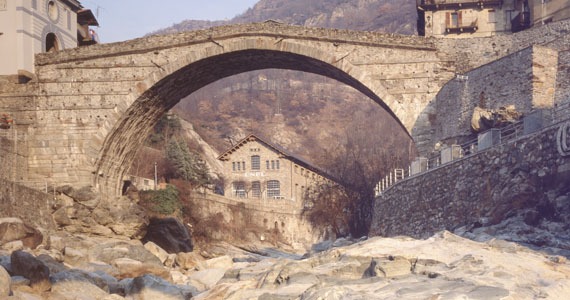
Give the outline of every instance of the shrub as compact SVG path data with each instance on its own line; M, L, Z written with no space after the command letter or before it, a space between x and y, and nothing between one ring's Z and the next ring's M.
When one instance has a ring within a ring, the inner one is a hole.
M156 213L164 215L170 215L176 212L177 209L180 209L181 205L178 199L178 191L176 187L172 185L168 185L165 189L156 191L152 190L148 191L141 191L141 198L145 203L148 209Z

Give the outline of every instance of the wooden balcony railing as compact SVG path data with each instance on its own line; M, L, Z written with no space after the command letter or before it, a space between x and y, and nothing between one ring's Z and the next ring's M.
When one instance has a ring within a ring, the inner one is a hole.
M470 32L474 32L478 30L477 19L476 19L471 22L472 23L464 24L458 24L455 26L452 24L447 25L446 28L446 32L449 33L459 33Z

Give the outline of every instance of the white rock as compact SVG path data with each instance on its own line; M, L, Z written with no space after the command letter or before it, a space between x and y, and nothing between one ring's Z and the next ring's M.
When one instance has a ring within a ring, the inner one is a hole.
M233 263L233 261L231 257L226 255L214 258L204 261L205 268L208 269L222 269L226 270L232 267Z
M163 264L168 259L169 255L165 250L161 248L157 245L151 241L150 241L145 244L144 245L145 250L146 249L160 259L160 260Z
M8 297L10 293L11 287L11 278L7 271L1 266L0 267L0 299L4 299L4 297Z
M213 287L224 275L226 271L225 269L205 269L207 270L203 270L195 272L191 275L190 276L191 279L199 283L205 287L205 289L209 289Z
M16 240L18 241L14 241L6 243L7 244L2 245L2 249L6 250L10 252L18 251L19 250L23 250L24 248L23 242L20 240Z

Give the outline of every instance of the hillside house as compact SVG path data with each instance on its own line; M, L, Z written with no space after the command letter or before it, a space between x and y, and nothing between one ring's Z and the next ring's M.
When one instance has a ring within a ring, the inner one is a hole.
M334 179L324 171L316 167L307 161L289 152L277 145L260 138L256 135L250 134L218 157L223 163L223 175L225 179L224 193L226 197L248 199L282 199L294 201L301 200L307 189L320 182Z
M517 32L535 26L554 21L562 20L570 17L570 1L566 0L417 0L418 22L417 27L419 35L441 37L458 38L485 37L497 34Z
M34 71L34 57L37 53L61 50L95 43L89 32L89 26L98 25L97 21L91 11L83 8L79 1L73 0L0 0L0 75L18 75L32 78Z

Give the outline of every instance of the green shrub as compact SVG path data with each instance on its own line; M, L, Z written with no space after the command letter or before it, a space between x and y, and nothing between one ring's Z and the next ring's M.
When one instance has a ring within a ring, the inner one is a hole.
M178 198L178 191L176 187L172 185L168 185L165 189L161 190L153 191L155 190L143 191L141 193L141 198L145 203L150 210L157 213L165 215L170 215L177 211L176 210L180 208L180 204Z

